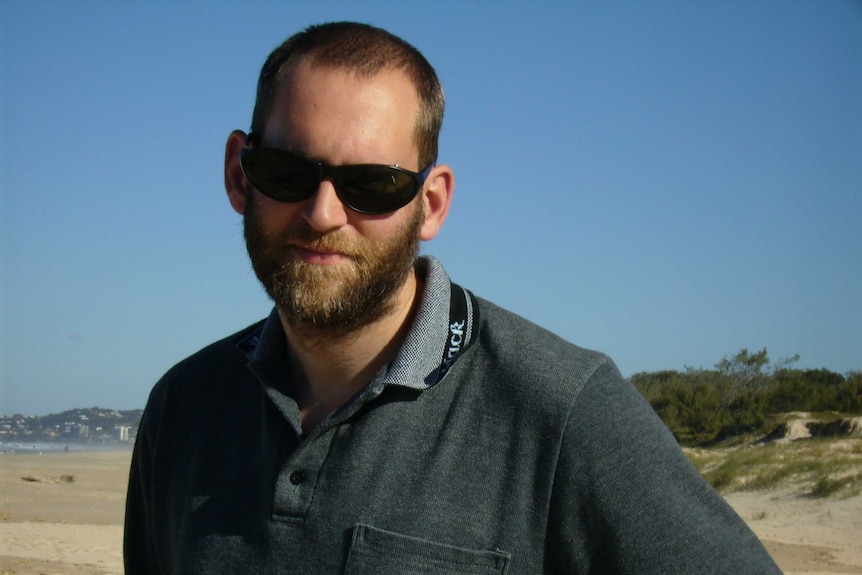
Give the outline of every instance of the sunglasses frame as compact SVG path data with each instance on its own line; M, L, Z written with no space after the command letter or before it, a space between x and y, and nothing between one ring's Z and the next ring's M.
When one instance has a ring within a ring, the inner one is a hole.
M427 178L435 164L431 163L420 172L414 172L396 165L374 164L352 164L333 166L284 149L272 148L259 148L252 145L259 139L254 134L248 134L240 154L240 165L245 176L261 193L274 200L286 203L298 203L313 197L319 188L321 181L328 180L332 182L339 200L347 207L358 213L372 215L381 215L394 212L410 203L422 189ZM407 196L401 198L390 207L371 209L362 206L361 201L358 206L355 198L350 197L340 188L346 174L367 169L393 171L408 176L413 183L414 190ZM250 174L247 165L249 157L266 149L289 157L306 167L306 174L313 175L315 184L292 199L287 199L276 190L259 186L260 180Z

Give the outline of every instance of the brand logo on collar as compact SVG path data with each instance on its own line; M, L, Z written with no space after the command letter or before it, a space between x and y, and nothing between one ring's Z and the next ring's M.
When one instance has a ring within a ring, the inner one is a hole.
M472 293L453 283L451 287L449 328L436 381L439 382L446 374L458 358L475 340L478 329L478 305Z
M448 347L445 358L443 362L443 367L446 371L455 360L460 353L465 340L465 336L464 332L466 321L450 323L449 330Z

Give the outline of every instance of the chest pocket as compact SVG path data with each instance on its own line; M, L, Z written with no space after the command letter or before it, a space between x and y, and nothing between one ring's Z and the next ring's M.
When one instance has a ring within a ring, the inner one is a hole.
M362 524L357 524L353 531L353 536L344 575L506 575L511 555L502 551L478 551L439 543L386 531Z

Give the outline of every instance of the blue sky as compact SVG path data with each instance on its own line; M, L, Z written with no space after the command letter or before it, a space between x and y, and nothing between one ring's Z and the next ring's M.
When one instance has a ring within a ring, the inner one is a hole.
M11 1L0 4L0 108L0 413L36 414L94 405L124 409L142 407L152 385L169 366L208 343L263 317L271 307L246 261L240 220L227 203L222 184L223 145L230 130L249 126L257 74L268 52L290 34L312 23L350 18L385 27L417 46L437 69L448 98L439 159L454 167L457 183L452 211L441 235L422 249L440 258L455 281L585 347L602 350L614 358L623 373L707 366L742 348L767 348L772 359L800 354L799 367L862 370L862 3L845 0L826 2L478 2L164 3L82 2Z

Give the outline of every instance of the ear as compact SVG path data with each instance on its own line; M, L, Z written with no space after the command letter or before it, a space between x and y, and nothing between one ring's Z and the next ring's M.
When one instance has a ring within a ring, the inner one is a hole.
M235 130L229 135L226 146L224 172L225 187L231 206L240 215L245 214L248 190L247 181L240 165L240 154L246 139L246 134L240 130Z
M455 187L454 171L446 164L433 167L423 189L422 196L425 212L425 219L420 236L423 241L429 241L435 237L444 223L448 213Z

